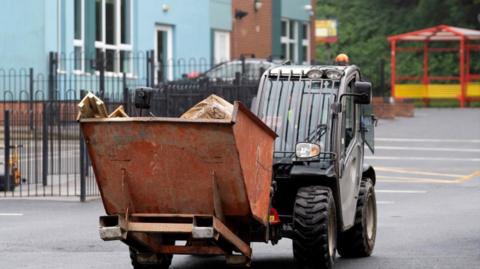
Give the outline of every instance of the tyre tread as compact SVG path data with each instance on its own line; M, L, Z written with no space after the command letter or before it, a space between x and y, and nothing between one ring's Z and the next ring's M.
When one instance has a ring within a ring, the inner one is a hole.
M332 268L333 264L333 259L329 256L328 237L328 212L329 206L334 206L333 197L329 188L318 186L302 187L298 190L294 208L294 219L293 223L294 229L294 233L293 248L295 260L299 268Z
M370 256L373 250L374 243L371 247L368 242L365 226L364 228L363 218L364 206L366 205L367 197L368 193L372 190L374 198L374 189L373 184L370 178L363 178L361 182L357 204L355 216L354 225L348 230L338 235L338 251L341 256L346 258L359 257L366 257Z

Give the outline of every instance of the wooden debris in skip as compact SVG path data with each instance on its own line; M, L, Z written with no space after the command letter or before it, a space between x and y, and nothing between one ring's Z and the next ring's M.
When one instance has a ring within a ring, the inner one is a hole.
M115 109L108 117L108 118L121 117L129 117L125 111L124 112L124 108L123 105L121 105Z
M231 120L233 111L233 105L222 98L213 94L208 97L197 104L191 108L180 117L186 119L214 119Z
M77 118L77 120L88 118L103 118L124 117L128 117L127 113L124 110L123 106L120 106L116 109L109 115L108 114L107 109L104 102L99 98L92 93L90 91L80 102L78 105L79 111Z

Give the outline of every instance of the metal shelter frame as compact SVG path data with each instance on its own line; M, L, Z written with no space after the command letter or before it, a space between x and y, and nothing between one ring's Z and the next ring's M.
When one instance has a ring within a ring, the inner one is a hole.
M472 84L468 84L473 80L480 80L480 74L470 74L470 67L471 51L480 51L480 35L480 31L476 30L449 26L447 25L440 25L434 27L396 35L388 37L391 49L391 96L398 99L407 98L421 98L427 103L432 98L455 98L459 100L460 107L464 107L471 100L480 99L480 85ZM412 84L406 85L397 83L396 66L396 56L397 52L419 52L423 51L423 77L403 77L402 80L420 80L422 84ZM451 76L433 77L429 75L429 52L455 52L456 50L459 54L459 68L460 72L459 77ZM430 42L441 42L450 41L459 43L459 47L430 47ZM431 80L458 80L460 85L431 85ZM399 42L423 42L423 47L405 47L397 46Z

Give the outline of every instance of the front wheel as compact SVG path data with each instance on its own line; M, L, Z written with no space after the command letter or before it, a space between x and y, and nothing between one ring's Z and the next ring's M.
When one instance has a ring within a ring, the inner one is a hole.
M294 259L298 268L313 269L318 269L323 268L328 269L333 268L336 250L336 216L335 201L329 188L318 186L302 187L298 190L294 207L293 226L294 230L293 247Z
M365 257L370 256L374 248L376 236L377 220L377 215L376 200L374 188L371 178L363 178L361 184L357 205L354 226L339 235L338 250L339 254L343 257Z

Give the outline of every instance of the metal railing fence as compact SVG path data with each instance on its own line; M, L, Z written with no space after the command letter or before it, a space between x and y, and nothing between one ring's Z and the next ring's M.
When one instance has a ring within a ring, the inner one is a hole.
M77 105L86 91L91 91L104 100L109 111L113 111L118 105L123 105L130 116L139 116L140 112L134 106L134 92L137 87L147 86L154 88L149 114L166 117L177 117L198 102L212 94L218 95L231 102L239 100L249 107L257 91L258 79L236 74L236 78L232 80L188 78L184 76L175 80L159 80L155 74L159 69L153 58L153 51L130 58L132 73L112 73L108 63L95 60L95 68L90 73L72 69L70 65L78 64L78 59L63 58L54 53L49 54L49 74L36 74L34 69L6 70L0 69L0 115L1 127L0 136L3 140L0 154L3 158L0 169L0 197L64 196L77 197L82 201L99 195L93 171L77 121ZM184 70L199 70L199 61L189 65L184 61ZM177 65L175 70L180 70L181 65ZM210 68L206 64L203 69Z

